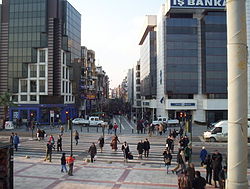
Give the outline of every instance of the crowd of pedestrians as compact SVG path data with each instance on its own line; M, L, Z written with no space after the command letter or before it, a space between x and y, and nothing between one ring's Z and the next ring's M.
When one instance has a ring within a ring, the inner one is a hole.
M213 185L216 187L225 188L225 181L227 177L227 167L223 165L223 158L221 153L216 150L211 154L207 151L205 147L203 146L200 152L200 164L206 171L206 178L202 177L199 171L196 171L191 159L192 149L189 139L184 132L183 126L178 129L180 130L173 129L172 132L170 128L169 131L163 123L157 126L153 126L147 122L139 120L137 123L137 132L138 134L147 132L151 137L154 132L158 135L168 134L163 152L162 154L167 174L171 173L178 175L178 184L179 188L195 188L205 188L206 184ZM62 127L55 143L54 135L50 135L46 144L46 152L44 161L52 162L52 155L53 149L63 153L61 159L61 172L65 172L72 176L73 174L73 167L75 159L72 154L67 157L63 150L63 140L64 128ZM151 149L149 140L145 137L145 141L141 140L137 143L136 149L138 153L138 159L148 158L150 149ZM108 134L114 134L110 142L111 150L115 152L118 150L118 143L121 143L117 135L118 124L110 122L108 126ZM102 154L105 142L104 136L100 136L96 143L92 143L88 150L91 164L95 161L95 157L97 153L97 147L99 147ZM121 146L121 150L123 153L125 163L134 158L130 150L129 144L125 140ZM17 152L20 141L17 133L12 133L10 137L10 141ZM38 128L37 131L37 140L39 141L43 140L47 136L45 131ZM77 129L74 132L75 145L77 146L80 138ZM171 167L174 153L177 153L176 158L177 164L175 167ZM67 170L66 164L68 164L68 168Z

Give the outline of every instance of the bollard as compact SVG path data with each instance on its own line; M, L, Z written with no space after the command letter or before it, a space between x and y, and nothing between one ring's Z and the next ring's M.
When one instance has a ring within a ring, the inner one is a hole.
M87 132L89 132L89 125L87 125Z
M132 129L132 135L134 133L134 129Z
M97 127L97 134L98 132L98 125Z
M80 125L81 131L82 133L82 129L83 125Z

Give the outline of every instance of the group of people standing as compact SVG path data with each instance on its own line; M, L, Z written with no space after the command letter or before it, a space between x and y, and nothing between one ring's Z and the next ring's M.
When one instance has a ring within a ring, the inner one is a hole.
M205 167L206 169L206 182L211 185L212 178L213 176L213 179L215 187L216 187L219 185L220 188L225 188L225 181L227 177L227 166L222 166L223 158L222 154L217 151L219 150L215 150L213 154L209 154L205 148L206 147L202 147L202 149L200 152L201 166Z

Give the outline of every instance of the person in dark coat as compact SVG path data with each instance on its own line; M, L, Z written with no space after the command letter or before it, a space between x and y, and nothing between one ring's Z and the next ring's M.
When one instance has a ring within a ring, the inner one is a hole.
M211 185L212 173L212 161L210 153L209 156L208 154L204 162L204 163L206 166L206 182Z
M92 144L89 149L88 152L90 155L91 159L91 163L93 163L95 155L97 154L97 150L95 144L96 143L92 143Z
M52 159L52 147L53 147L51 142L49 140L46 146L46 156L44 160L44 161L49 160L50 163Z
M9 142L13 148L13 145L14 133L12 132L9 138Z
M62 151L62 139L61 135L58 135L57 144L57 151L60 151L58 150Z
M64 168L66 173L68 172L67 169L66 164L66 160L65 153L62 153L61 162L61 172L64 172Z
M103 152L104 142L104 137L103 136L99 136L101 137L98 139L100 150L101 148L101 154Z
M201 166L203 166L207 155L208 153L206 149L205 150L205 146L203 146L201 151L200 152Z
M213 174L213 178L215 185L216 188L217 186L217 180L219 183L219 174L222 168L222 161L223 159L221 154L216 150L215 151L212 156L212 160Z
M196 171L195 174L195 178L192 183L192 188L195 189L205 189L206 184L206 180L202 177L201 176L200 172L198 171Z
M177 133L175 129L174 129L172 133L173 138L175 139L177 135Z
M189 142L189 138L185 135L183 139L183 144L184 148L188 146Z
M166 148L163 153L164 160L165 166L167 170L167 174L168 174L169 168L171 164L172 158L172 156L169 150Z
M121 150L122 149L124 156L124 161L127 162L128 160L128 158L130 151L129 147L126 141L123 143Z
M138 142L137 147L138 155L138 159L142 159L142 157L144 145L143 141L141 140L142 141Z
M179 133L178 133L180 137L180 139L183 135L183 131L184 133L183 127L180 127Z
M14 147L16 151L18 150L18 146L20 142L19 137L16 132L13 137L13 141Z
M167 146L168 150L172 152L173 154L174 148L174 142L170 135L169 135L166 141Z
M143 145L144 153L144 157L148 157L150 148L150 143L147 138L146 138Z
M220 171L219 176L219 184L221 189L225 189L225 184L227 177L227 166L224 166L222 170Z
M143 127L141 120L138 120L137 123L137 134L139 134L139 133Z

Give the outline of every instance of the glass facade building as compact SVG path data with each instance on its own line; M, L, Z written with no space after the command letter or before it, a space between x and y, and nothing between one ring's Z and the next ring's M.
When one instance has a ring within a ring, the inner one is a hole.
M141 95L144 96L149 99L156 96L156 31L150 31L141 46L140 58L141 68Z
M204 94L223 94L224 98L226 98L227 90L227 35L226 16L226 12L207 12L201 21L202 53L202 75L203 73L202 89Z
M165 93L170 95L179 94L198 94L198 46L197 23L198 25L197 19L191 18L176 18L176 15L173 15L173 18L166 18L165 23L166 30L165 37L166 48L165 55Z
M41 123L48 123L61 121L66 122L66 111L68 111L71 117L75 116L77 111L74 103L76 98L73 95L73 72L71 64L81 57L80 51L81 35L81 15L72 5L65 0L2 0L2 10L1 27L5 28L1 32L0 55L0 67L6 68L6 70L1 69L3 73L7 75L8 80L6 88L0 87L0 93L8 91L12 94L12 100L19 106L10 108L10 119L13 120L21 118L27 121L32 119ZM1 86L6 84L1 80Z

